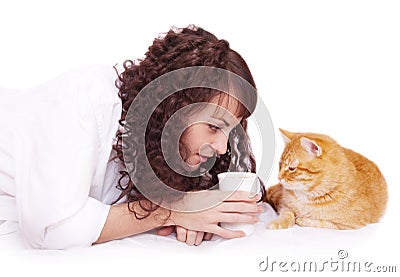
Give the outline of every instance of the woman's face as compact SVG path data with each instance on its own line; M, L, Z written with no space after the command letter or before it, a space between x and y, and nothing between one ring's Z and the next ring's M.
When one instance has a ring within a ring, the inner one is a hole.
M189 153L187 157L183 157L184 161L188 164L190 168L194 170L198 168L200 164L206 162L208 158L209 158L216 154L221 155L225 154L227 150L228 140L230 131L239 124L243 117L236 117L234 114L236 110L238 103L234 98L228 97L224 97L222 102L217 106L218 100L216 96L213 101L197 114L189 118L190 125L184 132L181 139L183 144L189 149Z

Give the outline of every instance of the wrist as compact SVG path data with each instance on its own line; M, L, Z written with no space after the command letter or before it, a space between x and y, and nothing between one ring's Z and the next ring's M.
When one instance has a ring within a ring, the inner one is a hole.
M159 227L165 227L175 225L173 217L174 219L173 211L167 209L163 207L159 206L157 210L153 212L154 220L158 226Z
M163 218L163 222L162 227L173 226L177 225L177 214L178 212L171 210L169 210L161 207L158 209L162 209Z

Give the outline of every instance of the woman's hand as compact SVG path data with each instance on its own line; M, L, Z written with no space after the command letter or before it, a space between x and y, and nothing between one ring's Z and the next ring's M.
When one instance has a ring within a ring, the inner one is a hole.
M180 226L176 226L176 232L177 240L183 242L187 242L185 243L191 246L194 245L198 246L199 245L205 240L211 240L213 234L209 233L205 233L201 231L188 230Z
M249 193L244 191L235 191L228 197L227 192L217 191L204 191L202 192L190 193L183 199L180 211L173 210L169 219L164 226L176 225L181 227L187 231L185 241L187 241L189 235L189 242L198 240L203 235L198 232L215 234L225 238L236 238L245 236L244 231L232 231L219 226L219 222L236 223L256 223L258 220L257 214L261 211L256 202L260 199L260 195L249 197ZM204 201L207 203L220 203L197 212L189 211L185 211L184 207L204 207ZM177 236L183 240L184 232L178 228L177 231ZM196 237L193 232L197 232Z
M200 231L189 230L184 228L180 226L168 226L160 229L157 233L159 235L163 236L167 236L171 234L172 232L176 231L176 237L178 241L184 242L188 245L191 246L196 245L196 246L200 245L203 241L208 241L212 239L213 234L209 233L205 233Z

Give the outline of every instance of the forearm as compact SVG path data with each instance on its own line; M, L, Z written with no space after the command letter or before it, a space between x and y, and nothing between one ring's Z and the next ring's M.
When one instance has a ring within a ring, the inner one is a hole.
M100 243L123 238L148 231L166 225L166 220L169 215L169 211L161 207L159 207L156 211L152 212L149 216L143 219L137 219L134 214L128 209L128 205L125 203L111 207L104 226L100 235L98 239L95 243ZM134 202L129 204L140 214L144 212L138 204L138 202Z
M128 208L127 204L122 204L111 207L103 229L98 239L95 243L99 243L122 238L138 234L163 226L169 226L173 225L180 226L186 229L208 233L213 233L225 238L232 238L244 236L244 233L240 231L233 231L221 228L218 224L219 222L238 223L254 223L258 220L256 213L260 212L256 202L260 199L261 196L249 198L248 192L237 191L230 195L228 200L226 192L214 191L206 191L201 194L197 193L189 194L182 201L178 201L171 211L164 208L160 207L144 219L137 219L133 213ZM185 212L198 206L205 199L210 199L215 201L222 199L220 204L211 208L197 211L198 212ZM137 201L133 202L131 206L139 215L148 213L142 210ZM186 209L188 207L192 208Z

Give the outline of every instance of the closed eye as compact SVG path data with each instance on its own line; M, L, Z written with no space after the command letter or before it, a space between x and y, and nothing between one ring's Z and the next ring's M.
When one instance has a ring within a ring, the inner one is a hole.
M208 124L209 128L213 130L214 131L220 130L221 128L212 124Z
M291 172L294 172L297 168L298 167L294 167L290 166L289 168L288 166L288 170Z

